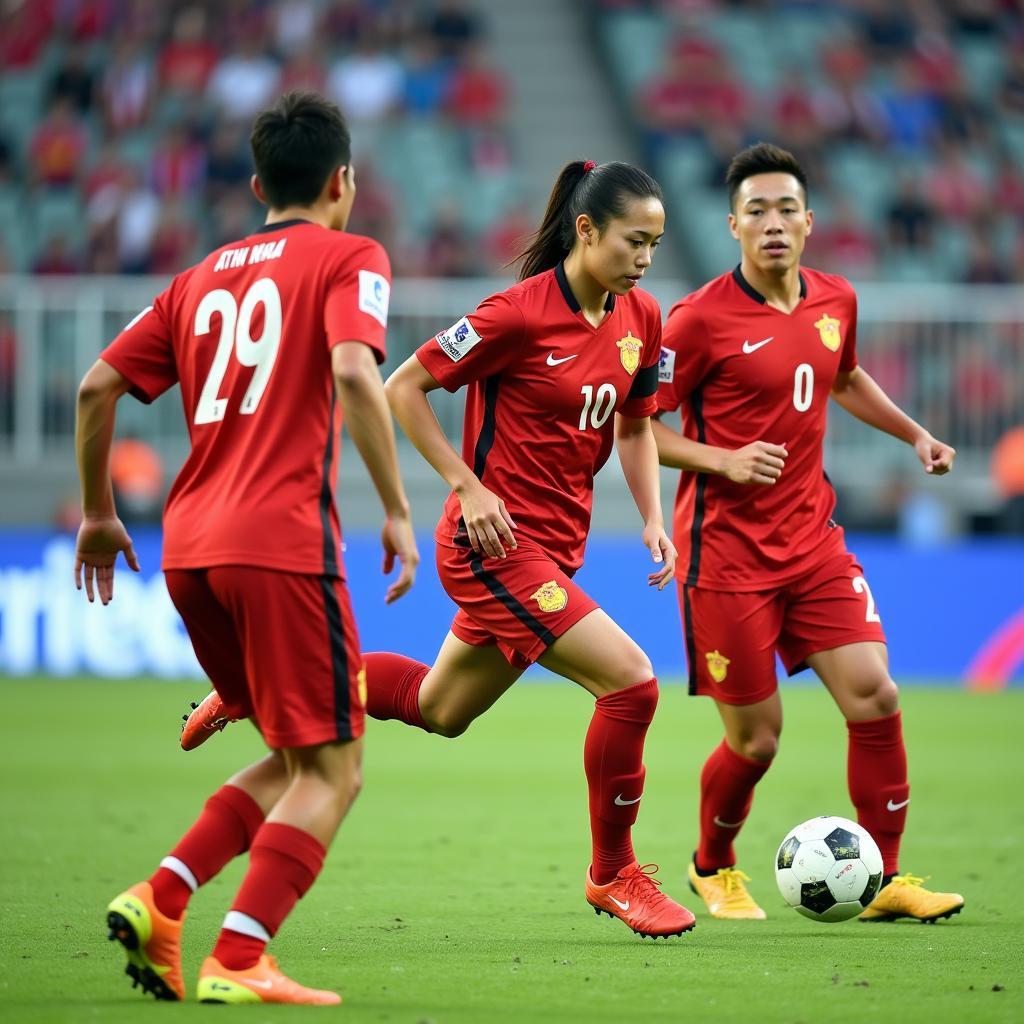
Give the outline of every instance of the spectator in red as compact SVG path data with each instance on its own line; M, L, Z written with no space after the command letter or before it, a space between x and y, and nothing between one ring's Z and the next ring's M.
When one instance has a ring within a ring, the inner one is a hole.
M129 175L129 168L120 153L116 144L108 141L103 147L97 157L91 164L83 182L84 199L89 203L102 191L109 188L122 189Z
M877 251L874 237L868 227L858 218L852 205L844 199L838 197L826 225L816 225L813 234L809 237L807 248L817 266L826 271L840 274L855 280L869 278L877 266Z
M483 47L476 44L466 51L465 58L456 69L450 83L446 108L461 125L470 127L491 126L497 124L503 117L507 94L506 83Z
M29 144L30 175L35 183L50 187L65 187L75 184L87 149L87 136L84 127L75 117L71 103L66 99L54 100L47 117L38 127Z
M988 207L988 192L986 183L968 162L964 150L955 144L943 142L939 147L930 172L926 180L926 191L933 205L942 217L955 221L966 221L983 212Z
M55 0L34 0L30 2L4 4L0 11L0 67L6 72L29 68L36 63L45 45L51 37L55 19Z
M209 40L207 20L204 9L200 7L189 7L180 11L174 19L171 39L164 48L159 59L159 76L161 87L170 91L197 94L202 92L220 56L218 48Z
M153 153L149 168L149 179L155 193L162 197L187 195L201 189L204 185L206 172L206 156L204 147L194 140L185 126L179 124L172 127L164 134Z
M192 219L184 215L179 203L175 201L169 201L163 205L158 224L151 243L147 268L149 273L168 275L179 273L189 265L197 240L197 234Z

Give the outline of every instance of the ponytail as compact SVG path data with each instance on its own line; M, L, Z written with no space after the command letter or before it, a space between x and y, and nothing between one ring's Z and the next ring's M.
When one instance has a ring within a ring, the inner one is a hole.
M553 268L562 262L572 249L575 242L575 223L580 214L587 214L600 233L611 219L624 215L630 199L652 197L661 200L662 194L659 184L642 170L626 163L614 162L600 165L581 160L571 162L564 167L554 185L540 226L531 237L531 242L514 262L521 262L519 279L523 280Z

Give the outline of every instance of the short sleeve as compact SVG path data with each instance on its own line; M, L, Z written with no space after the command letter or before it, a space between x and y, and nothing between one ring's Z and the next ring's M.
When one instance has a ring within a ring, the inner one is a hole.
M632 418L651 417L657 410L658 377L662 344L662 331L660 310L656 303L651 301L648 319L647 335L644 339L644 347L641 358L641 364L635 375L626 401L618 411L621 415Z
M391 272L389 260L383 246L371 239L361 239L362 244L339 260L328 281L323 310L323 323L329 349L342 342L356 341L364 343L373 349L378 365L386 360L386 333L391 287Z
M127 324L111 344L100 353L100 358L111 366L130 382L130 394L148 405L178 382L179 376L174 353L170 294L174 286L172 282L171 287L155 299L153 305L146 308Z
M659 386L657 394L657 408L663 412L674 412L702 381L708 369L706 332L702 318L693 305L680 303L672 309L663 330L659 374Z
M856 293L851 293L851 309L850 320L846 330L842 350L840 355L839 372L846 373L852 372L858 365L856 349L857 314L857 304Z
M522 309L504 293L499 293L485 300L474 312L466 316L422 345L416 352L417 358L440 385L452 393L470 382L484 379L502 371L520 356L526 336L526 325Z

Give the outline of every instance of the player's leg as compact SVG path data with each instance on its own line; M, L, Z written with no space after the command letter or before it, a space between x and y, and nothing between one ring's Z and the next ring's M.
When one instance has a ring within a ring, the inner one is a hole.
M593 857L586 876L585 895L596 911L620 918L639 934L664 937L690 930L695 922L692 914L663 893L652 877L657 866L640 866L633 850L631 829L637 818L644 787L643 745L658 702L658 684L645 652L604 612L596 607L557 638L537 659L544 667L576 682L597 698L584 746L584 764L588 785Z
M687 874L692 889L701 896L710 914L715 918L758 920L766 916L745 887L749 877L737 868L734 844L751 809L755 788L776 755L782 726L782 708L776 682L774 645L781 621L782 603L776 591L734 594L681 586L680 592L691 694L712 696L724 726L724 737L705 762L700 779L699 840Z
M461 735L473 720L495 703L522 674L523 667L511 664L490 638L484 637L490 642L473 644L449 631L432 666L396 654L373 652L365 654L367 693L367 714L378 719L396 719L448 738ZM465 625L460 631L466 636Z
M883 857L884 889L863 916L870 920L909 916L928 921L957 912L964 904L959 894L929 893L915 876L899 874L899 852L910 796L898 690L890 675L885 638L876 606L860 567L849 555L825 566L799 585L789 607L780 652L789 669L806 662L826 686L847 722L848 741L847 777L851 801L856 809L858 820L876 840Z

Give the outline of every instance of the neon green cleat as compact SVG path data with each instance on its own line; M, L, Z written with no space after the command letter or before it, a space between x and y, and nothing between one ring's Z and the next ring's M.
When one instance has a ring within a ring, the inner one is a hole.
M159 1000L179 1001L184 999L184 987L181 970L180 940L184 914L178 922L164 915L156 908L150 882L141 882L115 897L107 908L108 939L120 941L127 954L128 960L125 973L133 979L133 988L141 985L144 993L151 993Z

